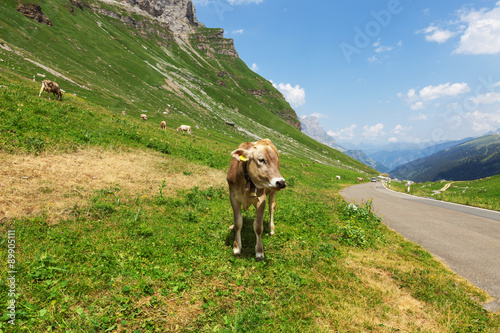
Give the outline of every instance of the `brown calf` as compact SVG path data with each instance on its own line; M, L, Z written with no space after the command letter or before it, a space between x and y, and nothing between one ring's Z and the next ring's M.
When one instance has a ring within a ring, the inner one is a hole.
M256 259L260 260L264 258L264 252L261 237L263 230L263 217L265 209L266 197L269 196L269 200L270 224L271 234L274 234L274 212L276 208L276 192L286 187L286 183L279 170L279 152L269 139L265 139L255 142L243 143L235 150L231 153L232 157L228 171L227 177L230 193L230 199L234 215L234 225L235 239L233 245L233 252L236 256L241 253L242 246L241 239L241 232L243 221L241 212L242 204L245 211L252 205L256 208L256 216L253 224L257 239L255 250L256 252Z

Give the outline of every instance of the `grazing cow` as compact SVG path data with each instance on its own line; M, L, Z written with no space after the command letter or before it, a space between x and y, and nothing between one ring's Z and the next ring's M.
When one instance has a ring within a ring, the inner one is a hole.
M357 181L360 183L363 182L364 179L360 177L357 177Z
M162 121L160 124L161 129L164 130L166 129L166 125L167 125L166 121Z
M122 115L126 115L127 114L126 111L122 110L124 111L121 111L121 113Z
M143 114L141 114L140 117L142 120L147 121L148 117L147 119L147 115Z
M256 216L253 224L257 239L255 250L256 252L256 259L260 260L264 258L264 252L261 237L263 230L263 217L265 209L266 197L269 196L270 229L271 234L274 234L274 212L276 209L276 192L286 187L286 183L279 170L279 152L269 139L264 139L259 141L240 144L238 148L231 153L232 157L228 171L227 177L230 193L230 199L234 215L234 225L235 239L233 245L233 252L236 256L241 253L242 246L241 239L241 232L243 221L241 210L243 204L243 210L247 211L251 204L256 208Z
M191 130L191 126L186 125L182 125L180 126L175 130L180 131L184 132L182 133L186 132L190 134L194 134L193 133Z
M341 176L337 175L336 178L338 180L342 179L341 178Z
M61 101L62 97L62 93L60 89L60 88L56 82L45 80L43 80L39 95L40 98L42 92L46 90L49 100L50 98L50 93L52 92L54 96L58 96L58 100Z

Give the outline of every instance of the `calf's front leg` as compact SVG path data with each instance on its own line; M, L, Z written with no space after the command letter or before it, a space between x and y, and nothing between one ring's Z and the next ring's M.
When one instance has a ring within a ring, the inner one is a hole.
M269 194L268 202L270 217L270 234L273 235L274 235L275 231L274 218L274 213L277 207L276 200L276 193L277 192L273 191Z
M263 217L265 209L265 194L259 198L256 208L256 217L254 221L254 229L256 236L256 245L255 249L256 253L256 260L260 260L264 259L264 252L262 243L261 238L263 230Z

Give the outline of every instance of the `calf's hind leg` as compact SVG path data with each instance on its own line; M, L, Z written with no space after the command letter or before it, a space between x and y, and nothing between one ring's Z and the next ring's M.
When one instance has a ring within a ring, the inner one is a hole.
M233 228L234 232L234 236L235 238L233 244L233 254L238 255L241 253L242 244L241 239L241 231L243 224L243 219L241 211L241 204L237 201L235 197L231 195L230 201L233 209L234 219L234 226Z

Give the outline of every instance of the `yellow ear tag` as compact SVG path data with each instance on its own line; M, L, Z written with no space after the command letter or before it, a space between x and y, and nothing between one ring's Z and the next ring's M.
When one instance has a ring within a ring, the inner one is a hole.
M240 155L240 160L243 161L247 161L247 160L244 156Z

